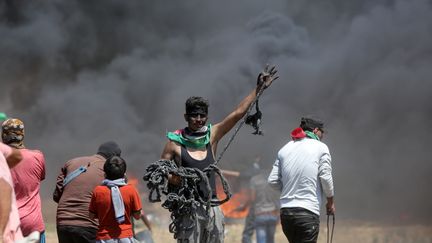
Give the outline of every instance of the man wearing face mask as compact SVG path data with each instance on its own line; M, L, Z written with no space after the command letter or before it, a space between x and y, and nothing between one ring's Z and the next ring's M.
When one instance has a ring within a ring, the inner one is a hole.
M276 160L267 181L273 186L281 190L280 203L280 217L283 231L285 235L290 243L316 243L318 238L320 209L323 195L327 198L327 202L326 206L327 214L332 215L335 211L335 207L333 199L334 193L331 160L330 152L327 146L322 142L324 131L322 122L315 119L307 118L302 118L300 126L291 132L292 140L279 150Z
M208 109L209 105L207 100L201 97L190 97L186 102L186 113L183 115L187 123L187 127L168 133L167 136L169 140L165 146L161 158L165 160L169 160L173 161L179 166L194 168L202 170L215 162L214 156L216 153L218 143L226 133L228 133L242 117L246 114L249 107L253 102L260 90L268 87L277 78L275 75L277 71L273 68L261 73L258 78L258 84L247 97L243 99L234 111L232 112L220 122L213 125L207 124L208 118ZM215 206L210 208L210 215L208 221L204 209L200 208L195 212L196 220L195 227L184 232L179 232L178 237L178 242L223 242L224 238L224 217L219 207ZM216 186L214 172L209 177L209 181L212 192L212 198L216 198ZM171 175L168 181L172 184L180 184L181 177Z

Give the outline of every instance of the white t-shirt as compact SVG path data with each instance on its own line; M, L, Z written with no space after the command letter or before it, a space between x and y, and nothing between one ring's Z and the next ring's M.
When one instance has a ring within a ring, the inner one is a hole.
M320 210L323 190L326 197L333 197L334 193L332 174L331 159L330 153L328 147L323 143L317 140L308 138L303 139L289 142L279 150L278 155L268 179L269 184L277 187L281 190L280 203L281 208L286 208L299 207L304 208L320 216Z

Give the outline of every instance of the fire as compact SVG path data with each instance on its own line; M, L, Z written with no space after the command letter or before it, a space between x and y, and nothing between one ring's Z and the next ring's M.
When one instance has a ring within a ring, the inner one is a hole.
M128 174L127 178L128 178L127 182L135 188L140 196L143 198L147 198L147 194L144 192L143 191L141 186L142 186L139 182L138 178L130 174Z
M138 190L138 179L133 176L128 176L128 184L132 185L133 186Z
M232 188L232 195L231 199L220 206L223 212L225 217L229 218L238 219L245 218L249 211L249 207L244 206L247 202L249 198L249 190L243 187L238 190L233 190L238 186L234 186L240 183L236 180L230 177L226 177L230 184ZM224 193L222 185L218 179L217 181L217 188L216 186L217 194L219 199L223 199L226 197Z
M238 192L234 193L231 199L227 202L221 205L221 208L225 216L225 217L238 219L246 217L249 211L249 207L244 207L244 204L247 202L248 198L248 190L246 189L242 189ZM221 193L223 194L223 190ZM218 194L219 196L219 191Z

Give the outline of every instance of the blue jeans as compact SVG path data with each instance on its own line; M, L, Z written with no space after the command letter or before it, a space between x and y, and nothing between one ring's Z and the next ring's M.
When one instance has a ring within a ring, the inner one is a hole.
M45 231L41 232L40 233L40 239L39 243L46 243L46 238Z
M257 243L274 243L274 236L278 219L279 218L275 215L269 214L263 214L259 215L255 215L255 221L256 237Z
M254 208L252 207L250 207L249 211L246 217L245 222L244 228L242 234L242 243L252 243L252 237L255 230L254 222L255 220Z

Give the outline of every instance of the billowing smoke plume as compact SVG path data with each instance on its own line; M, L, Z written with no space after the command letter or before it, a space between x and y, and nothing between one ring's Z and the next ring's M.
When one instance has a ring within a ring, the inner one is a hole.
M70 158L95 153L99 143L113 139L121 145L125 157L136 176L141 177L147 165L158 159L166 139L164 133L184 126L184 101L191 95L205 96L210 100L210 119L213 123L221 121L254 86L256 77L266 63L277 64L280 77L263 95L260 103L264 116L262 127L266 136L252 136L252 128L243 128L221 162L223 168L241 170L248 168L257 154L261 155L264 165L270 167L278 150L289 138L289 131L298 125L300 117L304 115L318 116L326 122L327 132L325 139L331 150L333 159L338 217L347 219L390 220L405 220L411 222L430 222L432 214L430 189L432 168L430 143L432 114L432 4L430 0L393 1L385 0L355 1L251 0L229 1L115 1L49 0L45 1L8 0L0 2L0 93L1 111L24 120L27 130L26 145L31 148L39 148L45 153L48 165L47 181L43 184L45 197L49 197L59 168ZM226 138L219 145L220 151Z

